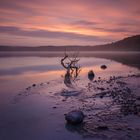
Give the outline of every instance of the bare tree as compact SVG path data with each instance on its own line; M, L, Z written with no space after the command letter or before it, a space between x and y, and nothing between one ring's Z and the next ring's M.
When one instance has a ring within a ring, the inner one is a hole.
M79 65L78 64L78 63L80 59L76 58L78 57L78 53L72 56L74 57L70 58L66 53L66 50L65 52L65 55L64 56L61 60L61 64L67 71L65 75L64 83L67 84L71 84L71 79L75 80L77 77L80 71L81 70Z

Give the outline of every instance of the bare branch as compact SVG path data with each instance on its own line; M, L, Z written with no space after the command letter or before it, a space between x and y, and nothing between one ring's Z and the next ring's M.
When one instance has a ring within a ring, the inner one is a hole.
M68 58L68 55L65 54L64 58L61 59L61 64L66 70L67 68L67 67L64 62L65 59Z
M68 58L70 57L66 54L66 50L65 53L65 55L64 56L61 60L61 64L67 71L65 76L65 80L64 81L69 83L70 85L70 79L72 79L74 81L77 77L81 70L81 68L78 64L78 63L80 59L77 58L79 53L78 51L75 55L74 53L72 58ZM65 61L66 60L68 61Z

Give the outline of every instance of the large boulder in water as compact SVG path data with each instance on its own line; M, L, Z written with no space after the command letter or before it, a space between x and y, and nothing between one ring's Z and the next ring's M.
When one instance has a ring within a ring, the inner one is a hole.
M67 123L74 124L78 124L83 122L84 116L83 112L79 110L75 110L73 111L72 111L68 113L65 115L65 120L66 118Z

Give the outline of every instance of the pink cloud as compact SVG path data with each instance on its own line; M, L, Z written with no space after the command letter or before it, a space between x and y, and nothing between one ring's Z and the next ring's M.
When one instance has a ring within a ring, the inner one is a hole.
M33 32L37 34L39 30L44 31L52 32L56 32L60 34L63 32L65 37L60 39L62 44L69 41L73 35L74 41L70 41L72 43L80 44L80 39L83 45L83 39L86 44L89 40L89 44L100 44L98 38L100 38L101 42L114 41L122 38L128 35L128 36L140 33L140 27L139 29L140 21L140 4L139 0L127 1L129 0L120 0L116 1L108 0L99 0L101 1L95 0L58 0L60 1L52 0L13 0L0 0L0 26L6 26L19 28L23 31L25 29L35 31ZM53 34L50 38L49 35L46 36L47 40L52 39L58 42L59 39ZM40 38L44 36L38 36L38 40L41 42L38 41L38 45L41 44L42 39ZM91 42L88 37L90 36L97 36ZM6 34L10 37L12 33L9 30ZM35 36L37 39L37 35L31 34L32 40ZM0 36L4 36L4 33L1 33ZM82 38L79 38L78 35L82 35ZM21 34L16 34L16 36L21 36ZM71 36L68 36L69 33ZM79 40L76 42L75 40Z

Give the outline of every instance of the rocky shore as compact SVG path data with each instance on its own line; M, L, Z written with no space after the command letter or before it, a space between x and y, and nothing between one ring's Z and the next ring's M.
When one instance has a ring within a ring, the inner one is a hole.
M67 130L72 132L76 132L86 138L91 137L103 140L107 139L112 140L119 140L124 139L129 140L138 140L140 136L140 95L139 96L140 88L139 86L140 82L140 74L130 74L126 76L111 76L107 79L103 79L102 77L99 77L94 80L89 82L83 86L83 84L78 78L76 82L79 86L71 89L64 87L64 83L58 80L56 85L54 84L56 81L51 81L46 83L34 84L28 87L23 91L16 96L15 101L18 101L30 95L34 94L45 95L49 100L49 96L54 99L56 104L52 108L59 110L63 106L64 110L65 110L64 114L77 109L81 111L84 115L84 121L82 121L78 125L74 125L66 122L64 117L65 126ZM59 88L62 87L62 89Z

